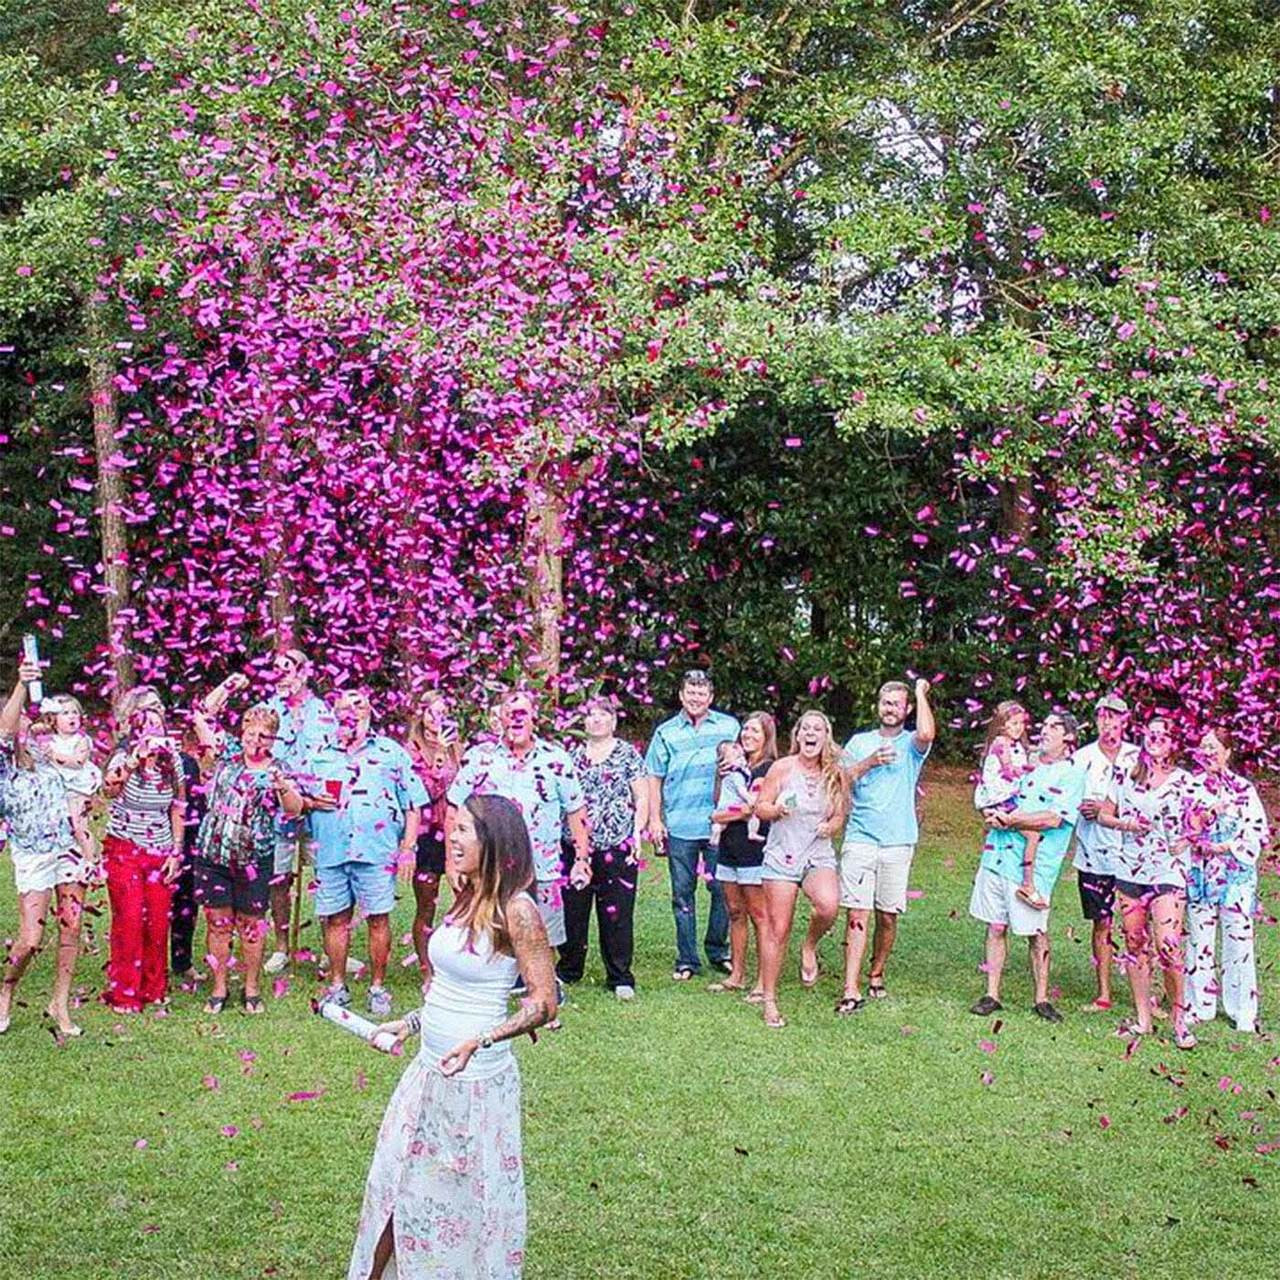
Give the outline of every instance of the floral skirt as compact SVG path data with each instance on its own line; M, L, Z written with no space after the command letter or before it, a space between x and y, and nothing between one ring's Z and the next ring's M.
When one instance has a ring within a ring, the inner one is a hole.
M380 1129L367 1184L347 1280L368 1280L376 1247L390 1218L394 1231L394 1260L384 1271L384 1280L507 1280L522 1275L526 1224L521 1137L520 1076L514 1061L495 1076L472 1080L445 1077L419 1054L407 1068L391 1098Z

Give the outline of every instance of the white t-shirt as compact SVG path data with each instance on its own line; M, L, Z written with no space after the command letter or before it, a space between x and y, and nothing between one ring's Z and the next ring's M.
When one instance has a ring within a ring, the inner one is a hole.
M1150 823L1149 829L1142 832L1122 832L1122 845L1115 858L1117 878L1143 885L1169 884L1185 886L1190 865L1190 848L1187 825L1188 807L1194 800L1196 788L1191 776L1182 769L1174 769L1159 788L1154 789L1136 782L1130 772L1118 781L1112 795L1120 820L1131 820L1141 814Z
M1135 744L1125 742L1120 745L1114 763L1110 761L1096 741L1076 749L1071 763L1084 769L1086 777L1084 799L1101 801L1112 795L1120 780L1130 772L1138 760L1139 750ZM1076 825L1076 848L1073 861L1077 869L1096 875L1115 875L1115 858L1122 846L1122 832L1082 817Z

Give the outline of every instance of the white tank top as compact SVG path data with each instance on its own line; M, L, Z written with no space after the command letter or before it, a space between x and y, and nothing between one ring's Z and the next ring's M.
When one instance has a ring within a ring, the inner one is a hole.
M428 947L433 976L422 1010L420 1055L436 1070L442 1057L465 1040L481 1036L506 1020L510 991L518 973L516 957L495 953L488 935L477 935L470 944L466 927L446 921L432 933ZM477 1049L458 1079L483 1079L499 1073L511 1063L511 1041L502 1041L487 1049Z

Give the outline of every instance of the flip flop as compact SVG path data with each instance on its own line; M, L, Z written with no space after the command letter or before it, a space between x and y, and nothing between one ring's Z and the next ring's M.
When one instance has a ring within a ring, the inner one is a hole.
M245 994L243 998L243 1008L246 1015L259 1015L265 1013L265 1005L263 999L260 995L249 995Z
M215 1016L223 1012L227 1001L227 996L209 996L203 1007L203 1012L207 1015Z
M851 1015L865 1007L865 998L859 997L845 996L835 1004L835 1014L842 1017Z
M768 1006L766 1003L764 1018L765 1026L771 1029L779 1029L784 1028L787 1024L785 1018L778 1012L776 1004L773 1005L774 1011L771 1017L768 1011Z
M820 964L816 964L812 970L806 971L801 961L800 970L800 981L802 985L807 988L811 988L815 986L820 976L821 970Z
M753 990L743 997L744 1002L749 1004L756 1005L762 1004L764 1000L763 992Z
M730 992L736 992L744 990L744 984L735 984L717 981L708 985L707 992L716 994Z
M885 985L882 979L869 979L867 994L869 998L880 999L886 998L889 994Z
M694 975L692 970L681 968L677 968L672 975L672 980L679 982L686 982L691 980Z

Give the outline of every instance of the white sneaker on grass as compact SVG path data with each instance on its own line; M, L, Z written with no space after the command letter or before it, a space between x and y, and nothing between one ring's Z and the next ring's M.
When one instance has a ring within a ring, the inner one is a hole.
M263 971L268 974L275 975L284 971L288 964L289 960L287 953L281 950L274 950L263 966Z
M393 1002L391 994L385 987L370 987L368 995L368 1011L377 1017L388 1017L393 1011Z
M614 990L615 997L620 1001L630 1001L634 999L636 995L635 988L628 984L620 984Z

